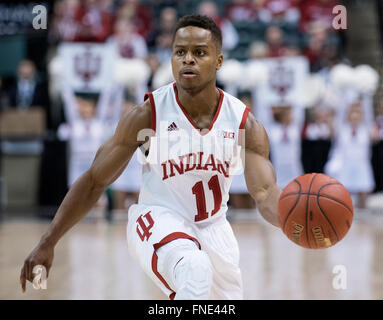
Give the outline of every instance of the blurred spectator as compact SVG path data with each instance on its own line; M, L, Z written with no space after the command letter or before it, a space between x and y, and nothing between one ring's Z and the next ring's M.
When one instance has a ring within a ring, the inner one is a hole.
M68 185L71 186L76 180L80 176L89 169L96 153L101 144L109 137L106 136L107 126L106 117L108 110L111 90L105 88L98 100L91 94L75 94L70 87L64 87L62 93L66 119L66 123L60 125L58 132L59 140L69 140L70 144L70 154L68 175Z
M49 29L49 38L51 43L56 44L63 41L72 41L76 38L77 28L76 13L80 5L80 0L65 0L61 1L57 1L54 3L53 14L51 25Z
M312 110L311 109L312 117L311 121L307 121L304 126L302 132L302 163L305 173L323 173L325 164L327 162L332 140L334 134L331 114L330 110L317 107Z
M302 123L304 120L304 116L302 107L298 105L293 106L283 105L269 106L265 105L262 107L258 106L254 112L258 120L261 121L267 132L269 137L270 147L270 157L276 171L277 179L277 183L280 188L283 188L295 178L303 173L301 161L301 139Z
M171 7L168 7L161 10L159 18L158 23L156 23L153 29L151 34L148 37L147 41L150 48L154 48L156 44L156 38L162 34L169 34L173 35L173 32L178 18L176 9L175 9Z
M74 41L83 42L105 42L108 37L113 33L113 17L111 13L104 8L103 8L101 0L83 0L80 6L76 10L75 20L77 24L77 28L75 38L74 36Z
M335 65L342 62L341 61L345 59L342 55L342 51L339 45L339 39L330 30L326 29L324 23L320 21L315 21L317 22L312 23L309 31L307 34L308 40L307 46L303 50L304 55L306 56L310 64L310 68L311 72L317 72L324 68L328 68L328 71Z
M225 17L226 17L232 22L253 22L257 18L257 14L255 6L252 1L248 0L232 0L227 6L225 10Z
M153 78L156 72L159 68L161 65L161 64L156 53L154 52L150 52L148 55L146 60L150 68L151 72L147 85L148 87L148 91L154 91L156 88L153 87Z
M374 191L383 191L383 132L383 99L381 99L378 104L377 113L375 120L375 128L373 138L373 140L372 163L374 171L374 175L376 186Z
M301 162L301 126L302 112L303 112L299 106L291 107L278 106L273 108L274 110L274 119L270 113L269 118L269 122L265 124L269 127L268 135L269 134L271 156L271 160L275 168L277 176L277 183L280 188L285 188L288 183L298 176L303 175L303 170Z
M259 11L259 17L261 21L265 23L276 22L288 23L297 24L299 23L300 15L300 11L298 6L298 2L295 0L263 0L263 5Z
M365 208L369 193L372 192L375 186L371 161L371 146L373 118L373 107L371 97L365 96L362 100L358 100L349 106L346 104L339 106L336 113L335 134L335 147L329 160L325 167L325 173L336 178L348 189L351 194L357 195L356 208Z
M120 18L116 21L115 26L115 34L108 39L108 42L117 46L121 57L126 58L136 58L145 59L147 55L147 47L145 39L140 35L136 32L133 23L129 20Z
M152 0L150 3L151 7L153 10L154 17L155 21L159 21L162 10L169 7L173 8L178 12L179 12L181 8L180 8L183 4L187 3L187 1L181 0Z
M7 102L5 103L12 107L16 107L22 109L28 109L29 107L38 106L46 108L47 106L47 99L48 101L47 92L45 86L37 81L36 70L35 64L29 60L23 60L19 63L18 70L17 79L16 83L9 88L8 92L5 93Z
M284 56L289 57L294 57L302 55L301 49L296 45L294 44L290 44L288 43L285 48Z
M224 53L233 49L238 44L239 38L236 30L232 24L229 20L219 16L219 14L217 6L214 2L210 1L205 1L200 4L198 11L199 15L204 15L212 18L221 29L222 33L222 38L223 42L222 45L222 49Z
M334 18L332 11L335 6L338 5L338 2L334 0L304 0L300 2L301 17L300 22L300 28L302 32L308 32L312 23L319 21L323 22L326 29L330 29L332 26L332 22Z
M101 10L106 11L104 12L109 12L113 14L116 9L116 2L113 0L97 0L100 2L100 6Z
M271 58L285 56L287 52L287 48L284 41L283 33L282 29L276 26L271 26L267 28L265 38L266 38L266 42L268 46L268 57Z
M248 52L248 59L260 59L267 58L269 55L269 49L267 45L263 42L257 41L258 42L253 42L250 46Z
M105 141L108 137L107 134L109 130L110 123L108 120L108 114L110 111L110 103L113 91L108 87L104 88L98 98L93 94L75 94L69 86L62 88L62 94L64 105L65 116L67 121L59 126L58 133L59 140L69 141L68 187L74 184L79 177L90 168L98 149ZM92 212L97 216L103 216L107 199L104 193L100 198L95 206L99 210Z
M172 54L172 46L173 34L178 18L176 9L171 7L167 7L162 10L160 15L160 19L153 31L148 37L148 45L151 50L156 52L161 64L169 62Z
M143 37L147 39L152 30L153 23L154 17L153 13L150 7L142 3L138 0L123 0L120 9L118 10L118 14L119 18L128 19L132 21L135 27L137 32Z
M310 68L312 72L317 72L322 68L323 62L323 56L322 56L324 48L328 40L328 32L323 22L317 22L312 24L310 29L307 34L309 39L308 40L308 45L304 50L304 54L308 59L310 64Z
M378 128L379 132L379 136L382 141L383 139L383 99L381 99L378 106L377 111L376 120L375 120L377 128Z
M383 47L383 4L381 0L376 0L376 7L378 18L380 34L380 45L382 49Z

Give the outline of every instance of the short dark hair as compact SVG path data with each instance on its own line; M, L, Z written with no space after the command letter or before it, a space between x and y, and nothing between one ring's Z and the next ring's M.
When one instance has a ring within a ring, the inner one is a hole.
M217 49L222 50L222 34L221 30L215 22L211 18L207 16L197 15L187 15L178 20L174 30L173 39L173 43L175 38L176 32L180 29L189 26L193 26L208 30L211 32L213 40L217 43Z

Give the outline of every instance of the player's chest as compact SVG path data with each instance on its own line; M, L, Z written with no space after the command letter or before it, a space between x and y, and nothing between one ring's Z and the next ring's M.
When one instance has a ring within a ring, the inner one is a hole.
M211 130L200 130L191 126L180 118L173 118L166 121L161 122L159 127L156 131L156 135L150 139L150 153L149 162L156 163L160 165L166 164L170 165L187 166L189 164L191 168L195 165L195 168L217 168L221 165L226 163L228 164L236 162L240 156L241 148L238 146L237 137L238 132L233 125L218 122Z

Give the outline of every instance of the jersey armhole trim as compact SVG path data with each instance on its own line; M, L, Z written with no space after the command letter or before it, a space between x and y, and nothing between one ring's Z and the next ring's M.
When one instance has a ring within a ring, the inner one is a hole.
M241 122L239 128L240 129L244 129L248 115L249 111L250 113L250 109L247 105L246 108L244 111Z
M144 97L144 101L149 98L150 103L151 107L151 128L155 133L156 131L156 111L154 98L152 93L151 92L147 92Z
M246 122L248 117L249 111L250 113L250 109L247 105L246 107L243 114L239 128L238 135L238 145L241 145L242 143L242 134L245 134L242 131L245 127Z
M164 238L159 242L154 244L153 246L154 250L152 258L152 270L157 277L171 293L169 297L172 301L177 293L172 289L170 287L166 281L161 275L158 271L157 266L158 261L158 257L156 252L159 248L168 243L174 240L179 239L189 239L195 241L201 251L201 246L198 240L195 238L185 233L181 232L175 232L170 234Z

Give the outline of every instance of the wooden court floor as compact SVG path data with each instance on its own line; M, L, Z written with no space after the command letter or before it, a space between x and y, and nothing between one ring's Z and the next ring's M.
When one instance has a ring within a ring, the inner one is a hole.
M383 299L383 211L379 214L361 213L357 214L350 232L342 241L333 247L323 250L309 250L298 247L284 236L279 229L267 224L257 217L253 218L245 212L230 212L233 230L238 240L241 253L240 261L244 286L244 299ZM0 299L167 299L143 272L129 254L125 238L125 221L106 222L102 220L84 220L72 229L59 243L55 251L55 258L47 284L47 290L35 290L29 282L26 293L22 294L19 282L19 275L23 261L39 240L48 225L47 221L15 219L5 219L0 224ZM340 268L342 271L342 287L337 286Z

